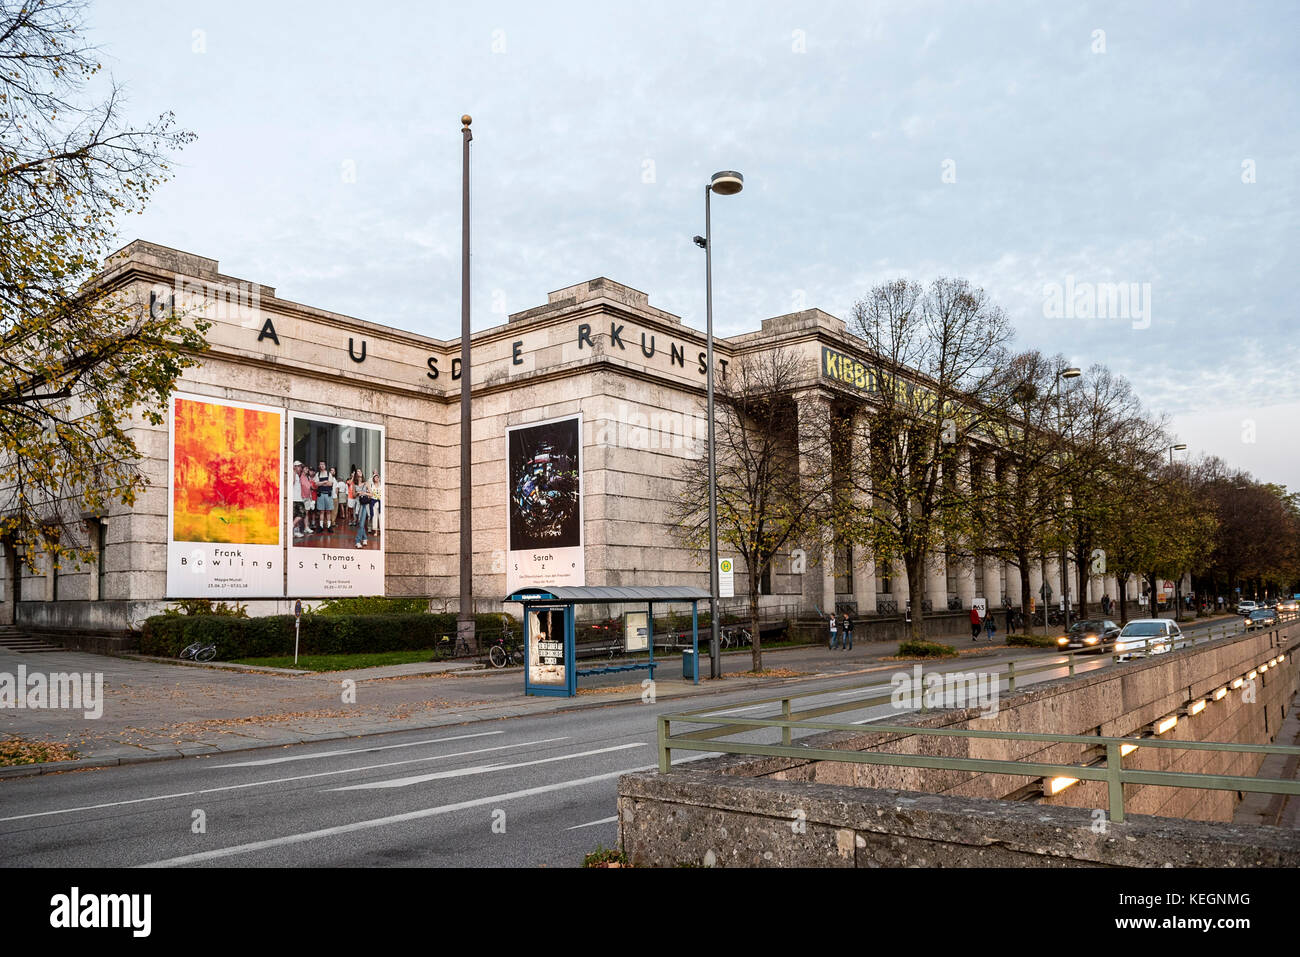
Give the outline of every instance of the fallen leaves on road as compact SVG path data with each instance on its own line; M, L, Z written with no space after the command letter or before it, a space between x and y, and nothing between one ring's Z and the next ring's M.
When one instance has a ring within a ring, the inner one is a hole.
M766 668L757 672L750 670L724 673L724 677L743 677L786 678L806 676L812 672L796 671L784 668Z

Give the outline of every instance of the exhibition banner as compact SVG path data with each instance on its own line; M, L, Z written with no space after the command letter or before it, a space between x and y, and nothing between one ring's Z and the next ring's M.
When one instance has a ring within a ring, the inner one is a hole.
M171 396L169 414L168 533L167 596L177 598L245 599L283 596L282 485L283 411L269 407L177 393Z
M585 584L583 533L581 449L583 438L581 416L507 428L507 592L524 587L581 586Z
M384 431L381 426L304 413L290 414L291 457L285 473L290 502L285 539L289 542L288 569L288 595L296 597L382 596L385 592L384 531L386 499L384 488Z

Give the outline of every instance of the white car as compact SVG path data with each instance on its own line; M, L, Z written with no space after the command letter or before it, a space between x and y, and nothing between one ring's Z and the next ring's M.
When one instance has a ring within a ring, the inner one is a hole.
M1115 640L1113 651L1122 660L1145 655L1163 653L1173 650L1174 642L1182 638L1182 633L1177 623L1173 619L1153 618L1130 621L1123 628Z
M1244 600L1237 603L1237 612L1243 616L1256 609L1259 605L1254 600Z

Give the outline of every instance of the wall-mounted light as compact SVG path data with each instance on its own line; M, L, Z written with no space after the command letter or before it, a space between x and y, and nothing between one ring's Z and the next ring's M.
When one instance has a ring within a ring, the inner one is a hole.
M1045 783L1045 791L1048 796L1056 795L1067 788L1077 783L1079 779L1070 777L1060 776L1048 779Z
M1244 679L1239 677L1231 683L1231 688L1236 689L1240 688L1244 683Z
M1226 696L1228 692L1227 686L1219 688L1215 691L1213 696L1216 701L1220 700Z
M1207 705L1206 699L1200 699L1189 706L1188 711L1189 715L1194 716L1204 711Z
M1153 730L1155 735L1163 734L1176 726L1178 719L1177 715L1170 715L1158 721L1153 726Z
M1251 670L1246 677L1248 680L1252 680L1256 678L1258 673L1257 670Z
M1120 749L1121 757L1126 756L1134 751L1138 750L1138 745L1132 744L1121 744Z

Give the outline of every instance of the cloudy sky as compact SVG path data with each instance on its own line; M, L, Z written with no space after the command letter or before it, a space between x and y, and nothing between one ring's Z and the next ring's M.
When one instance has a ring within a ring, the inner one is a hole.
M715 317L722 334L752 330L762 318L814 305L843 318L875 282L959 275L985 287L1013 318L1020 345L1061 352L1076 365L1102 361L1133 380L1151 408L1168 414L1192 453L1209 452L1300 490L1300 334L1294 290L1300 275L1297 190L1300 179L1300 5L1289 3L593 3L383 3L102 0L91 10L91 34L140 119L170 109L199 139L181 154L176 177L122 233L219 259L224 272L273 285L284 298L447 339L459 334L460 114L474 115L474 312L478 329L546 301L546 292L601 274L648 292L652 303L703 327L703 257L690 238L703 230L703 185L717 168L743 171L745 192L715 200ZM1137 291L1122 316L1089 315L1088 295L1113 282Z

